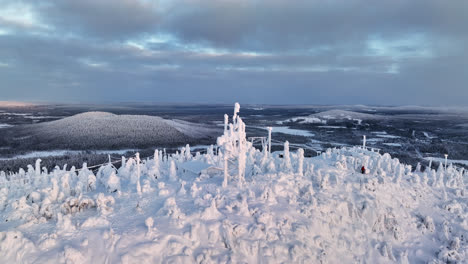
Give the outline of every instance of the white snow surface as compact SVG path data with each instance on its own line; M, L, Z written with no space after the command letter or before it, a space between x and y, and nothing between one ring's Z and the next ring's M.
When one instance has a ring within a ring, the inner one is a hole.
M312 116L302 116L300 117L296 117L285 120L284 122L295 122L299 121L299 123L306 124L314 124L312 123L326 124L326 120L323 120L319 118ZM283 122L284 121L279 122L282 124Z
M0 160L9 160L18 159L35 158L47 157L56 156L63 156L68 154L73 155L83 153L83 151L71 150L51 150L49 151L35 151L20 155L12 156L14 157L4 158L0 158ZM118 150L94 150L90 151L93 153L100 154L119 154L121 155L131 151L137 151L134 149L122 149Z
M336 126L327 125L323 126L317 126L321 128L334 129L345 129L348 127L342 126Z
M432 136L427 132L423 132L424 136L429 139L433 139L438 137L436 136Z
M399 143L383 143L381 144L393 147L399 147L403 146Z
M285 120L284 122L297 122L306 124L309 123L327 124L327 120L349 120L356 121L360 125L363 120L375 120L386 119L387 117L379 115L372 114L362 113L352 111L333 109L335 110L329 110L321 112L307 116L296 117Z
M330 110L322 112L312 115L318 118L325 119L340 119L338 120L345 119L351 120L356 119L363 120L380 119L384 119L387 117L373 114L361 113L352 111L342 110L334 109L336 110Z
M299 136L312 137L316 135L310 132L310 131L298 129L293 129L287 126L276 126L272 127L272 133L280 133L294 135ZM267 128L265 127L257 127L261 129L267 130Z
M467 165L468 167L468 160L459 160L447 159L447 163L450 164L450 163L457 164ZM424 159L428 160L432 160L438 162L445 163L445 159L443 158L431 157L427 157Z
M394 139L399 138L401 137L393 135L385 134L376 134L377 137L386 138Z
M46 128L48 133L54 129L61 133L73 134L77 131L87 136L90 136L98 134L104 136L117 137L121 137L125 134L131 134L136 132L156 134L162 137L174 137L176 131L185 135L196 138L204 137L208 133L216 131L202 125L179 120L168 120L157 116L139 115L118 115L106 112L86 112L80 114L54 121L41 123L36 126Z
M13 125L0 123L0 129L3 128L13 127Z
M450 166L427 172L414 171L388 154L383 155L358 148L329 149L317 157L304 159L302 150L288 152L289 144L285 143L285 158L257 150L245 138L245 125L238 116L218 140L219 153L209 150L207 154L194 156L183 152L168 156L159 151L155 151L155 158L138 163L136 158L122 159L122 166L118 170L111 165L104 165L95 173L84 167L80 170L60 168L50 172L40 168L40 161L13 175L0 174L0 263L465 263L468 256L468 196L466 186L467 174L461 169ZM226 169L218 174L193 176L185 173L177 166L190 161L199 162ZM367 174L360 174L361 165L367 168Z

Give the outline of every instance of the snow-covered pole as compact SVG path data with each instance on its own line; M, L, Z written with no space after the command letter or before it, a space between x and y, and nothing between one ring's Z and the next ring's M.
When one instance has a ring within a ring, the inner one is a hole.
M171 159L170 164L170 178L172 181L176 181L177 179L177 170L175 162L173 159Z
M445 169L447 169L447 168L448 154L444 154L445 158Z
M139 153L136 153L137 170L137 191L138 195L142 196L141 195L141 191L140 178L141 171L140 166L140 157Z
M224 188L228 187L227 186L228 176L228 159L227 155L224 154L223 156L224 158L224 180L222 186Z
M238 114L240 110L240 104L237 102L236 101L234 108L233 122L235 126L237 124L237 120Z
M185 158L186 160L190 160L192 157L191 153L190 146L189 144L186 144L185 151Z
M268 131L268 152L271 153L271 139L272 127L267 127Z
M289 142L287 141L286 140L284 144L283 159L283 169L289 172L292 169L290 156L289 147Z
M304 154L304 150L301 148L299 148L297 152L298 152L298 174L301 176L303 176L303 170Z
M159 166L159 151L156 149L154 152L154 159L153 159L155 166Z
M363 135L363 149L367 148L366 147L366 137L367 136Z
M37 159L35 165L35 174L36 178L38 176L40 176L41 172L41 166L40 168L41 160L42 159Z
M227 114L225 114L224 117L224 134L226 133L228 126L229 118Z

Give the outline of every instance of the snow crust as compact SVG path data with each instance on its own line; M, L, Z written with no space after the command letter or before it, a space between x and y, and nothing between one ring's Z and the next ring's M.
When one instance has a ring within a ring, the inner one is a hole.
M302 149L290 152L288 141L284 145L283 158L268 152L268 147L258 151L246 140L245 125L238 114L240 106L236 104L233 119L228 118L224 133L205 154L192 155L188 145L172 156L157 149L153 158L139 160L139 156L122 159L122 165L118 170L111 164L105 164L96 172L83 168L56 168L50 172L40 168L40 160L15 174L0 173L0 263L465 263L468 256L468 199L466 185L467 175L465 171L451 165L434 170L421 172L419 166L415 170L387 154L381 154L356 147L327 150L317 157L304 158ZM183 172L181 164L206 164L222 169L195 175ZM361 165L367 168L366 174L360 174Z

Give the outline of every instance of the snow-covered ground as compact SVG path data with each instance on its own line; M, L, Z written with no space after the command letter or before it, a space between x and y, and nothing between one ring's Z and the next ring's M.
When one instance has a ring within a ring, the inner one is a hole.
M312 124L316 123L321 124L326 124L326 120L323 120L319 118L315 117L311 115L312 116L304 116L291 118L284 121L280 121L277 123L281 124L285 122L298 122L304 124Z
M394 147L400 147L403 146L399 143L381 143L384 145Z
M6 128L11 127L14 125L0 123L0 129L2 128Z
M468 160L459 160L447 159L447 163L459 164L466 165L468 166ZM443 158L431 157L427 157L424 159L444 163L445 161L445 159Z
M438 137L436 136L432 136L427 132L423 132L424 136L429 139L433 139Z
M63 149L72 148L70 149L87 148L100 149L120 147L123 148L136 148L149 145L180 145L188 142L196 142L219 134L223 131L218 128L214 129L205 125L178 120L168 120L156 116L140 115L118 115L106 112L86 112L80 114L53 121L30 125L27 128L30 135L33 135L43 142L49 142L54 146Z
M345 129L348 127L342 126L334 126L329 125L325 126L317 126L321 128L334 129Z
M293 129L287 126L275 126L273 127L272 128L272 133L280 133L298 136L312 137L315 135L307 130ZM265 127L258 127L256 128L267 130L267 128Z
M367 143L372 144L376 144L376 143L384 141L384 139L380 138L367 138L366 141Z
M28 158L39 158L44 157L59 156L63 156L67 154L78 154L83 152L84 151L68 150L52 150L50 151L36 151L28 153L21 155L14 156L9 158L0 158L0 160L25 159ZM93 150L92 153L101 154L119 154L121 155L126 153L130 151L135 151L135 149L124 149L120 150Z
M398 136L388 134L386 131L375 131L370 133L375 134L375 136L383 138L387 138L392 139L401 138Z
M245 138L245 125L237 114L240 106L236 105L235 115L222 136L217 139L217 149L208 147L207 154L192 156L189 145L176 154L168 156L160 151L155 151L154 159L140 161L138 155L122 161L122 165L118 170L110 164L103 165L96 173L87 169L57 168L51 172L41 169L40 162L13 175L0 174L0 263L458 263L465 263L468 256L468 196L466 186L467 173L452 166L421 172L419 166L414 170L391 156L357 148L329 149L316 158L304 158L302 148L291 154L288 141L284 143L283 158L254 148ZM367 174L359 173L361 166L367 167Z
M394 139L399 138L401 137L393 135L385 134L378 134L375 136L383 138L387 138Z

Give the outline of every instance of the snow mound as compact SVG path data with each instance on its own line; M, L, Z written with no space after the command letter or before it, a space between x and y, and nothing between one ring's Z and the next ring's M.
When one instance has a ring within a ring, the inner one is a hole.
M467 172L451 165L440 166L438 170L421 171L419 165L415 170L387 154L381 154L356 147L351 148L329 149L317 157L305 158L303 150L289 152L289 142L284 143L283 159L269 152L266 145L261 151L252 147L245 137L245 125L238 115L238 104L232 119L226 116L224 134L217 139L217 148L209 147L207 154L191 156L189 145L172 156L156 149L154 158L140 161L139 156L122 159L122 165L118 170L110 164L101 167L96 174L84 166L81 170L60 168L50 172L40 168L40 160L33 166L14 174L0 174L0 263L310 263L465 263L468 256L468 213ZM198 174L186 173L185 164L207 164L220 170L202 171ZM361 165L367 168L366 174L360 174Z

